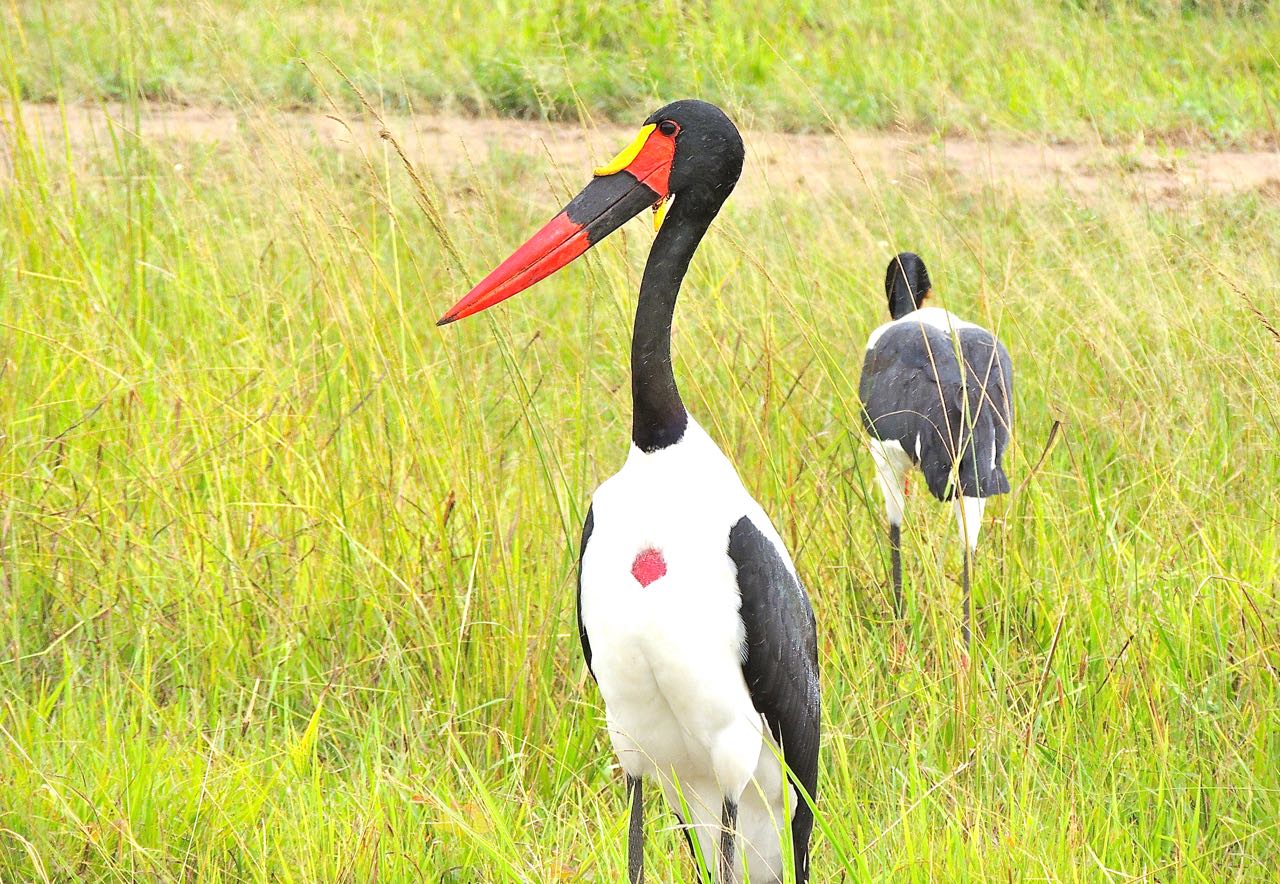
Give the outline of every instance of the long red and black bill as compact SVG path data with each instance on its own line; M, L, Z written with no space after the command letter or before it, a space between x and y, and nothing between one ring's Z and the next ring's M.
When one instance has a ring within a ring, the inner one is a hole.
M657 131L649 124L631 145L608 165L597 170L597 176L562 211L488 275L438 320L437 325L444 325L484 310L520 292L569 264L645 208L661 203L668 196L668 178L674 151L674 139Z

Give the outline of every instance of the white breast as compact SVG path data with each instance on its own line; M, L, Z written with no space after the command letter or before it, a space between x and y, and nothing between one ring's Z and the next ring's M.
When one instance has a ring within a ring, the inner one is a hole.
M741 674L742 625L735 569L727 554L729 533L734 523L754 507L731 465L701 429L691 422L679 444L648 454L634 448L622 469L599 488L593 498L594 528L582 561L582 611L593 653L592 667L602 692L624 766L648 773L662 767L688 768L688 772L711 766L714 743L724 731L756 717ZM643 587L632 574L632 566L639 554L648 549L660 551L667 574Z
M611 738L624 769L633 776L650 775L662 780L669 793L673 776L686 793L706 796L706 823L718 824L721 787L730 794L766 785L770 804L780 809L781 779L774 750L763 751L766 732L752 702L741 671L744 639L735 566L728 555L729 534L734 524L746 514L781 549L786 563L791 564L771 524L743 486L731 464L692 419L680 443L649 455L634 448L622 469L599 488L593 498L594 527L582 563L582 615L592 649L592 668L605 702ZM638 554L647 549L660 550L667 574L642 587L630 570ZM779 847L775 841L753 848L773 855ZM690 807L695 819L704 814Z

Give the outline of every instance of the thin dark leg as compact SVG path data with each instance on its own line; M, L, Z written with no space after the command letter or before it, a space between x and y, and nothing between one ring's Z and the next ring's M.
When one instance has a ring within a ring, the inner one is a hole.
M686 841L695 870L699 884L707 884L708 880L709 870L705 864L699 858L698 851L694 844L693 837L682 816L678 812L676 816L682 833Z
M627 789L631 803L628 845L628 872L630 884L642 884L644 876L643 781L638 777L633 777L628 775L626 779Z
M891 566L894 589L894 614L896 619L902 619L904 610L902 588L901 547L901 532L900 525L891 524L889 534L891 550Z
M720 845L719 870L719 884L730 884L733 880L735 844L735 838L738 810L738 804L726 798L722 806L722 827Z
M962 637L966 647L970 642L970 554L966 546L964 553L963 574L962 621Z

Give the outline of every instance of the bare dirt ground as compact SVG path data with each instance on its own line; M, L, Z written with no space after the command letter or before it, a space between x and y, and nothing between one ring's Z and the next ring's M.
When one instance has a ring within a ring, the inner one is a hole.
M962 186L990 185L1037 193L1056 188L1087 195L1106 188L1122 187L1135 197L1166 203L1205 194L1255 191L1280 200L1280 150L1219 151L1201 147L1161 147L1036 143L1006 139L932 138L910 133L853 131L812 135L747 131L748 162L740 190L751 200L803 187L820 192L857 189L866 182L945 177ZM208 144L281 138L301 146L322 146L340 150L374 146L384 125L415 164L435 175L463 174L496 155L528 155L574 178L620 149L634 135L634 128L610 124L590 127L500 119L478 119L444 115L390 116L381 122L357 115L338 117L312 111L277 111L144 105L138 113L118 106L68 106L25 104L18 109L26 129L60 142L65 131L72 151L111 145L111 131L135 133L146 141ZM5 143L11 138L12 110L0 111Z

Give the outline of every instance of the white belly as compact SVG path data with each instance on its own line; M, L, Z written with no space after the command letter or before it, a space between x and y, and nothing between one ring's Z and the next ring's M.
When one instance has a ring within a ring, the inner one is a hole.
M753 771L761 726L741 673L742 632L736 588L727 554L720 569L704 568L702 575L682 579L680 573L692 564L686 558L667 553L668 575L643 588L628 571L637 551L622 554L622 575L610 574L609 557L602 555L584 564L583 614L593 650L593 669L607 708L611 733L625 769L634 774L652 774L667 769L684 778L713 771L727 789L742 788ZM591 546L609 536L609 521L597 518Z
M592 668L604 700L611 739L622 766L630 775L657 778L674 808L703 842L704 855L711 856L718 839L722 799L729 795L739 802L740 845L750 859L752 882L777 878L781 860L779 836L788 831L782 798L783 783L777 751L753 705L742 672L744 637L735 567L728 555L729 532L742 515L750 515L761 530L774 531L715 445L692 423L679 444L649 455L635 450L623 469L600 488L593 499L594 528L582 560L582 615L592 650ZM637 555L649 549L660 551L667 573L644 586L631 572Z

